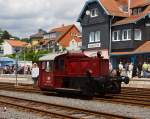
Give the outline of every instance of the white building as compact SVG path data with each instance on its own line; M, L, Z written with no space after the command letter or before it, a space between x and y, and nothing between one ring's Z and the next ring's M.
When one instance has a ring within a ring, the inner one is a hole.
M5 40L3 44L3 49L4 55L14 54L15 53L21 51L19 50L23 50L21 49L25 47L29 44L27 43L22 41L16 40Z

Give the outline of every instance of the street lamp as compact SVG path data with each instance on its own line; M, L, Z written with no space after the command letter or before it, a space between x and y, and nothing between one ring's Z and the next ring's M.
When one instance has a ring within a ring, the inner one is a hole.
M18 74L17 76L18 70L18 57L19 59L18 55L18 51L20 50L16 49L15 52L16 50L16 69L15 67L16 71L15 70L16 81L15 86L18 86Z

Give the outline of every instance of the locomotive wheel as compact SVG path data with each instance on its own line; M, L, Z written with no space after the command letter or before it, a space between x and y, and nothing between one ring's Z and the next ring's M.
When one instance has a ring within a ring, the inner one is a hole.
M88 79L84 84L82 88L81 87L82 95L88 97L93 97L94 95L94 90L92 81L88 81Z
M112 82L112 93L120 93L121 91L121 84L117 82Z

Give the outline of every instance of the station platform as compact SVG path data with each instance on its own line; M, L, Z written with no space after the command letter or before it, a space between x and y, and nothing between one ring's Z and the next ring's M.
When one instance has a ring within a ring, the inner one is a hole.
M21 84L33 84L33 79L32 81L31 75L17 75L17 78L16 77L16 75L11 75L13 74L9 75L10 74L6 75L0 75L0 82L5 82L12 83L16 83L16 79L17 79L17 82Z
M134 78L130 80L129 84L126 84L122 83L122 87L128 87L143 88L150 88L150 78ZM21 83L24 84L33 84L33 79L32 81L31 75L17 75L17 82L21 84ZM14 75L0 75L0 82L3 82L16 83L16 76Z
M123 83L122 86L124 87L128 87L141 88L150 88L150 78L132 78L134 79L130 79L129 85L128 83L127 85Z

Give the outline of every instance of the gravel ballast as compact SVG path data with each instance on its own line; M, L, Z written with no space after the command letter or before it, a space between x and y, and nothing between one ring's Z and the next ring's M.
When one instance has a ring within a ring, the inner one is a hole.
M34 114L28 111L27 113L27 111L23 111L15 109L10 107L6 107L0 104L0 119L48 119L51 117L45 116L41 116L37 114Z
M1 95L12 96L22 98L34 100L39 101L50 103L57 104L65 105L73 107L79 107L77 108L87 109L95 111L102 111L108 113L112 113L122 115L134 117L137 117L141 119L149 119L150 117L150 109L148 108L144 108L136 106L132 106L119 104L115 104L104 102L97 102L93 100L88 100L74 99L61 97L49 96L44 95L40 94L24 93L18 92L6 91L2 91L1 89L0 93Z

